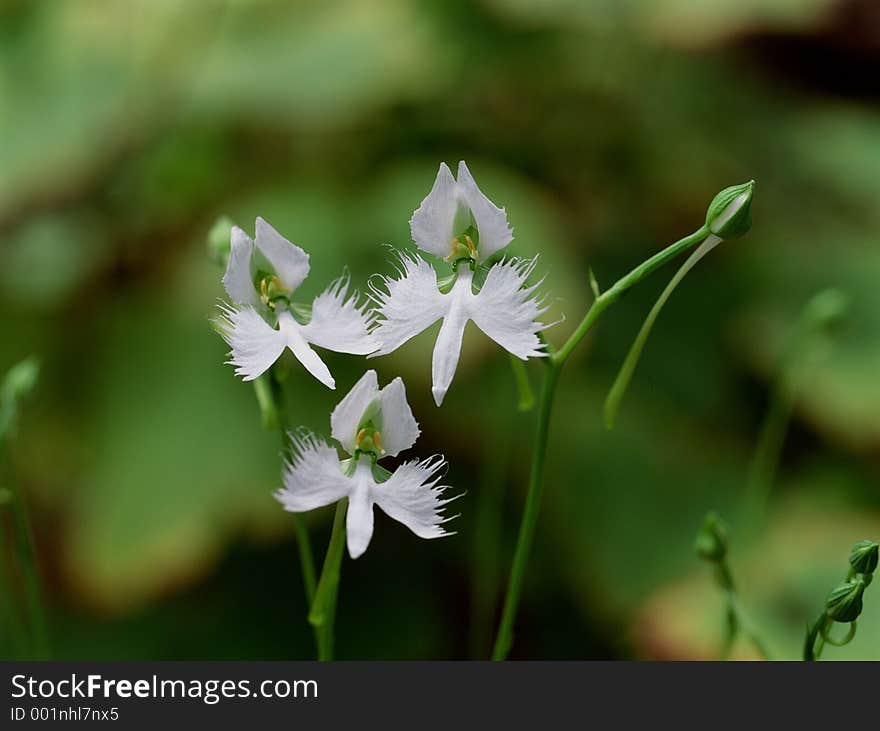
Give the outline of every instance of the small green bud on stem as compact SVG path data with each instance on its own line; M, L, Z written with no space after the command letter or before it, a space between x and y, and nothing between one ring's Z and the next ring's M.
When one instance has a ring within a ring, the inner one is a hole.
M706 225L711 233L723 239L733 239L741 237L749 231L752 223L751 206L755 182L752 180L743 184L729 187L718 193L709 206L706 218Z
M759 654L765 659L771 658L769 650L742 604L738 594L731 569L727 559L729 543L727 524L714 512L710 512L706 516L696 537L694 546L696 554L702 559L713 565L715 582L725 601L726 630L720 654L721 659L728 659L739 633L743 633L750 641Z
M29 357L13 366L7 373L0 384L0 442L13 432L14 432L21 402L31 394L37 384L40 368L39 360L34 357Z
M846 294L837 289L829 288L819 292L809 301L804 311L804 320L809 330L816 331L826 330L835 326L843 319L849 310L850 300Z
M849 558L849 562L853 569L858 574L872 575L878 565L878 552L880 552L880 545L876 542L868 540L862 540L855 544Z
M726 524L716 513L710 512L705 518L702 526L697 535L694 546L695 551L701 559L715 563L723 561L726 557L728 546L728 532Z
M230 254L231 246L231 230L234 224L232 220L226 216L221 216L215 222L208 233L207 240L207 248L210 259L221 268L225 269L227 265Z
M856 543L851 552L849 562L851 567L846 580L831 590L826 599L824 609L815 622L808 626L804 642L803 659L807 661L813 661L818 659L826 642L835 646L844 646L854 638L856 633L856 621L862 612L864 591L872 583L874 571L878 564L878 542L863 540ZM833 622L849 623L850 627L846 636L839 640L832 639L830 633Z
M862 612L863 604L863 594L867 584L861 576L860 576L854 580L845 582L832 589L826 600L826 613L833 620L839 622L854 622Z

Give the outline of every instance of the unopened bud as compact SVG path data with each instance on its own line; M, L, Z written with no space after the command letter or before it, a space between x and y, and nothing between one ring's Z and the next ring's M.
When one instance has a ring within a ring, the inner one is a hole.
M38 378L40 367L39 361L34 357L30 357L12 366L7 373L0 387L0 395L3 401L10 400L16 402L29 395L34 388Z
M747 233L751 227L751 205L755 182L753 180L744 184L728 187L717 194L708 208L706 219L706 225L711 233L723 239L732 239L740 237Z
M834 620L838 622L854 622L862 612L863 604L862 598L867 583L860 576L853 580L845 582L834 588L829 594L826 600L826 613Z
M225 216L220 216L213 225L208 234L207 241L207 245L209 256L218 266L225 269L227 265L231 248L231 230L233 226L232 220Z
M816 330L823 330L831 328L838 324L844 317L849 308L850 300L848 296L840 290L832 288L821 291L808 302L805 311L805 316L810 326Z
M849 558L849 562L853 569L856 573L868 575L873 574L878 565L878 551L880 551L880 547L877 542L866 540L862 540L855 544Z
M715 563L722 561L726 556L728 545L728 533L726 524L716 513L710 512L705 518L702 526L697 535L694 546L695 551L700 558Z

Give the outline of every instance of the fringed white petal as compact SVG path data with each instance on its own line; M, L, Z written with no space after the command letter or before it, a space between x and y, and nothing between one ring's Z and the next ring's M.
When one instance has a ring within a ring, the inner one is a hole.
M300 248L283 237L267 222L263 218L257 217L255 227L255 242L256 246L274 267L276 274L284 287L291 292L298 288L309 272L310 268L308 254Z
M237 307L221 304L221 313L216 321L219 331L231 348L229 363L235 366L235 373L246 381L254 380L267 370L280 356L286 344L285 336L265 322L259 313L250 306Z
M412 461L401 464L388 480L373 487L373 500L390 517L404 524L419 537L428 539L451 535L442 526L449 518L444 518L443 507L454 498L443 499L442 495L448 486L438 484L442 477L440 473L446 462L439 456L421 461Z
M432 358L432 393L437 406L441 405L455 374L459 360L463 336L474 298L472 291L472 271L467 267L461 267L452 290L447 297L449 305L434 347Z
M369 331L372 321L372 314L365 305L357 306L358 293L354 292L349 296L348 291L349 279L348 275L343 275L332 283L327 289L314 300L312 307L312 316L310 322L301 328L302 334L309 342L332 351L357 355L366 355L378 349L378 341Z
M333 410L330 417L331 425L331 434L349 454L354 454L356 434L364 413L379 393L377 374L375 370L368 370L359 380Z
M401 253L400 258L399 278L382 277L383 288L371 286L371 299L375 302L379 325L372 332L380 345L379 349L368 357L388 354L430 326L444 315L447 305L447 298L438 290L436 274L432 266L420 257Z
M407 400L405 386L401 378L397 377L380 391L381 413L379 427L382 445L387 456L394 457L414 444L421 432Z
M545 356L544 347L537 334L548 327L537 320L547 309L538 298L533 296L541 281L527 288L526 283L534 268L537 259L523 260L513 258L496 264L491 268L479 293L475 296L471 309L471 318L484 333L512 354L522 359Z
M278 313L279 330L283 335L286 346L290 348L294 355L306 369L310 373L318 380L330 389L335 389L335 381L325 363L312 349L302 333L303 327L297 323L290 312L286 310Z
M222 280L223 285L230 298L235 304L257 306L259 302L259 298L251 277L250 266L254 245L253 241L241 228L234 226L231 231L231 249L226 271Z
M376 484L371 472L370 460L366 459L361 459L356 467L355 473L350 480L352 487L350 491L346 517L346 533L348 550L352 559L356 559L364 553L368 546L372 537L374 526L374 519L372 494Z
M465 162L460 160L457 176L457 192L459 197L470 210L479 235L479 243L478 248L480 260L483 261L499 250L506 246L513 238L513 232L509 225L505 209L498 207L481 192L474 180Z
M283 478L283 488L275 492L275 496L288 512L304 512L331 504L348 495L350 488L350 480L343 473L336 451L319 438L309 434L290 435L292 456L284 465Z
M423 250L441 258L450 254L452 238L455 234L453 227L457 207L456 190L457 186L450 170L445 163L441 163L432 189L413 214L410 223L411 234L414 242Z

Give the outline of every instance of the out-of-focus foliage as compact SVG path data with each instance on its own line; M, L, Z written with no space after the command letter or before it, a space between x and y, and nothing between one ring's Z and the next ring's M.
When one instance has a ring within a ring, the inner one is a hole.
M568 318L547 333L559 343L589 304L588 267L604 287L662 246L700 226L714 193L730 184L757 179L751 233L717 248L681 285L659 319L612 433L601 427L601 401L644 315L666 280L657 273L611 310L565 371L551 435L545 502L513 655L519 657L705 656L713 651L721 604L691 551L693 535L710 507L729 517L734 533L732 561L744 597L782 656L796 657L799 638L858 539L880 537L880 288L880 113L876 84L880 50L875 3L866 0L458 1L220 2L18 2L0 5L0 371L32 352L43 362L42 388L22 415L11 459L32 503L57 657L308 657L311 653L290 520L270 497L279 479L278 436L262 432L252 388L235 380L209 319L222 290L204 241L219 214L250 230L258 214L313 254L303 296L314 295L346 265L362 290L372 272L390 272L386 245L408 246L408 218L430 187L438 162L466 159L483 189L508 210L516 235L511 253L539 256L555 315ZM341 657L457 657L486 651L497 586L505 574L522 501L532 427L531 415L516 413L516 387L504 353L469 330L456 383L439 411L429 397L431 333L374 362L384 380L402 374L423 433L416 450L450 458L449 482L466 490L455 538L423 543L381 516L370 552L343 565L338 648ZM737 522L748 462L778 363L800 309L815 292L831 285L847 294L852 308L825 357L811 368L796 406L766 539ZM337 397L292 365L286 386L291 421L325 433ZM868 593L857 641L829 657L880 657L880 602ZM332 353L326 357L344 394L367 363ZM309 516L319 555L328 536L330 510Z

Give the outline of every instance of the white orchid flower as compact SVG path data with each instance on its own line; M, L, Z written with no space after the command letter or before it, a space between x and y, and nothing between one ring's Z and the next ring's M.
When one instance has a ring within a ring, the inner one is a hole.
M312 302L310 315L297 319L291 296L309 274L309 254L284 238L266 220L257 217L254 241L239 227L232 227L230 257L222 282L234 305L221 304L221 315L217 321L221 333L231 348L229 363L235 366L235 373L247 381L260 377L288 347L309 373L331 389L335 389L335 381L326 365L311 345L338 352L363 356L377 349L378 344L368 331L372 316L357 304L357 293L348 294L348 276L343 274Z
M370 369L353 387L331 414L332 436L352 458L340 462L336 449L312 434L291 435L293 457L285 464L282 488L274 495L288 512L304 512L328 505L344 498L348 499L346 519L347 545L352 559L365 553L373 533L373 506L377 505L390 517L402 523L419 537L428 539L451 535L441 526L450 519L443 516L443 506L452 501L441 497L447 486L438 485L445 462L441 456L402 463L393 474L375 464L383 456L396 456L414 444L420 432L407 401L403 382L399 377L379 390L376 372Z
M525 287L537 260L507 259L491 266L479 291L475 292L474 273L478 265L507 245L513 236L505 210L494 205L478 188L463 160L459 165L457 181L445 163L441 164L433 188L413 215L410 224L413 239L420 249L452 263L456 279L448 292L441 291L434 268L421 257L404 254L400 258L399 278L382 277L383 287L372 287L379 320L374 334L382 345L371 357L388 354L439 320L443 320L433 353L432 363L433 397L438 406L442 403L456 371L465 327L470 320L489 337L513 355L523 360L547 355L538 333L550 326L537 321L547 308L533 294L540 283Z

